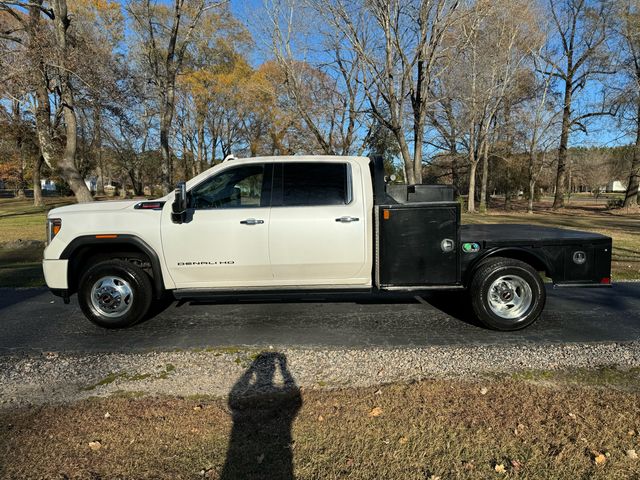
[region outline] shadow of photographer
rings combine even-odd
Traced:
[[[238,480],[261,479],[286,480],[293,479],[293,457],[292,424],[302,404],[300,391],[288,369],[286,356],[278,352],[262,352],[253,362],[231,390],[228,403],[232,413],[233,423],[225,462],[220,478],[224,480]]]

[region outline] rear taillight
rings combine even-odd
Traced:
[[[53,239],[58,234],[61,229],[62,223],[61,219],[57,218],[48,219],[47,226],[47,243],[50,243]]]
[[[603,277],[600,281],[601,284],[611,284],[611,280],[610,277]]]

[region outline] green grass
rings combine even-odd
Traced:
[[[53,198],[45,198],[45,207],[37,207],[33,206],[33,201],[29,199],[0,199],[0,245],[6,243],[29,240],[45,241],[46,224],[45,224],[47,212],[53,208],[70,204],[75,201],[71,198],[64,198],[57,197]]]
[[[45,207],[34,207],[31,199],[0,199],[0,287],[35,287],[44,285],[44,280],[41,263],[45,239],[47,213],[50,209],[70,204],[74,200],[70,198],[45,198]]]

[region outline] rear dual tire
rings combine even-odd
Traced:
[[[546,302],[546,291],[542,279],[537,271],[527,263],[514,259],[497,257],[486,260],[480,264],[476,270],[470,285],[470,291],[472,307],[477,317],[483,324],[492,329],[504,331],[512,331],[524,328],[536,321],[540,315]]]
[[[152,300],[153,290],[149,276],[143,269],[132,263],[121,260],[109,260],[97,263],[86,270],[79,283],[78,296],[80,307],[87,318],[96,325],[106,328],[122,328],[131,326],[143,319],[149,309]]]

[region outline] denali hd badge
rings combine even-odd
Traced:
[[[192,262],[178,262],[177,265],[180,266],[187,266],[206,265],[210,266],[215,265],[231,265],[235,263],[234,261],[194,261]]]

